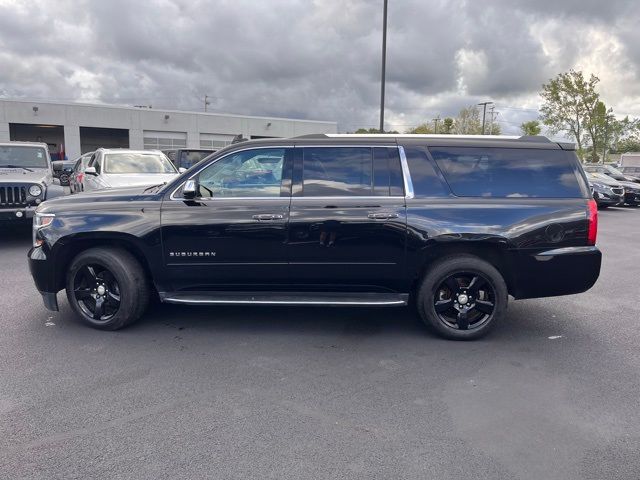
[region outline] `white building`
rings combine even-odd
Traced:
[[[71,159],[100,147],[143,149],[164,149],[181,147],[194,148],[219,148],[230,143],[235,136],[240,135],[248,139],[296,136],[317,133],[337,133],[337,122],[303,120],[196,112],[74,103],[58,103],[52,102],[0,99],[0,142],[12,140],[25,141],[40,141],[48,144],[53,158],[58,158],[59,151],[63,150],[67,158]]]

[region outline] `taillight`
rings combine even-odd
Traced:
[[[588,201],[588,245],[595,245],[596,241],[598,225],[598,215],[597,204],[595,200],[592,199]]]

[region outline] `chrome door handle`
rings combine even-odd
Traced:
[[[368,218],[373,219],[385,219],[398,218],[398,214],[396,213],[370,213],[369,215],[368,213]]]
[[[279,220],[284,218],[285,217],[281,214],[261,214],[257,215],[253,215],[252,218],[255,220],[262,221],[275,220]]]

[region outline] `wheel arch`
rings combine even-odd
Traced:
[[[59,240],[55,248],[54,280],[56,291],[64,289],[65,285],[68,267],[76,256],[89,249],[94,248],[106,247],[122,249],[130,253],[140,263],[149,281],[149,285],[155,286],[151,268],[151,261],[145,252],[146,248],[142,243],[139,238],[132,235],[120,232],[99,232],[99,235],[90,233],[73,235],[71,238],[64,238]]]
[[[462,255],[471,255],[487,262],[497,269],[505,281],[509,293],[513,292],[514,284],[514,279],[511,259],[506,242],[486,241],[456,241],[436,243],[427,247],[420,251],[419,259],[417,263],[418,267],[414,272],[414,277],[412,280],[412,293],[415,293],[421,282],[431,266],[447,257],[454,257]]]

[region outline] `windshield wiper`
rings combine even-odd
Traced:
[[[4,164],[6,165],[0,165],[0,168],[21,168],[30,172],[34,172],[31,169],[23,166],[8,164]]]
[[[158,189],[162,187],[167,184],[167,182],[163,182],[163,183],[155,185],[150,186],[144,189],[143,192],[144,193],[150,192],[150,191],[154,189]]]

